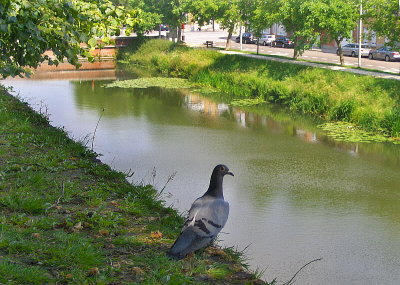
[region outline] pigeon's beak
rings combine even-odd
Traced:
[[[235,175],[231,172],[228,172],[225,174],[233,176]]]

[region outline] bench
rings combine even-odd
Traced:
[[[207,41],[203,44],[206,45],[207,49],[209,47],[213,47],[213,41]]]

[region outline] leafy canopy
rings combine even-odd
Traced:
[[[366,12],[367,20],[373,30],[379,35],[385,37],[389,45],[394,46],[398,45],[400,42],[400,2],[397,0],[368,0],[366,7],[365,6]]]
[[[35,68],[41,63],[47,60],[50,65],[57,64],[65,60],[78,67],[78,56],[83,56],[93,60],[88,49],[97,45],[97,37],[107,40],[109,36],[118,35],[122,25],[126,25],[128,32],[141,22],[138,10],[128,10],[120,6],[115,6],[107,0],[0,0],[0,73],[3,77],[21,75],[28,72],[26,68],[31,67]],[[45,52],[51,50],[55,56],[51,58]],[[87,47],[81,44],[86,43]]]

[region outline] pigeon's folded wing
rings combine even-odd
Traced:
[[[190,252],[192,252],[207,246],[217,235],[225,225],[229,214],[229,204],[222,199],[211,198],[207,197],[201,197],[194,202],[189,212],[189,216],[185,223],[180,235],[171,248],[168,253],[169,256],[176,259],[180,259]]]
[[[190,228],[200,236],[203,237],[209,237],[213,238],[219,233],[226,223],[229,213],[229,204],[222,199],[218,199],[210,197],[201,197],[194,202],[189,212],[189,216],[184,225],[182,232],[189,228]]]

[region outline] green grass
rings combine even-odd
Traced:
[[[344,121],[352,123],[367,131],[379,132],[394,137],[400,137],[400,81],[342,72],[295,64],[263,60],[245,57],[240,55],[226,55],[213,50],[205,49],[195,49],[162,40],[142,40],[137,42],[125,51],[120,53],[119,57],[129,64],[146,66],[168,76],[186,78],[193,82],[208,87],[215,88],[225,93],[229,101],[241,99],[255,99],[264,100],[269,103],[276,103],[296,112],[313,115],[327,121]]]
[[[34,112],[25,104],[12,97],[4,89],[0,92],[0,284],[211,284],[243,284],[237,273],[245,270],[240,260],[232,258],[216,247],[212,247],[182,261],[174,261],[166,258],[166,252],[179,233],[183,220],[174,209],[166,208],[158,192],[151,186],[135,186],[128,183],[125,174],[113,170],[98,161],[95,154],[81,144],[71,140],[63,130],[49,126],[46,117]],[[251,282],[256,277],[250,274],[246,280]]]
[[[18,264],[18,263],[8,259],[0,259],[0,284],[35,284],[39,285],[49,283],[52,278],[48,276],[46,271],[39,266],[27,266],[22,264]]]

